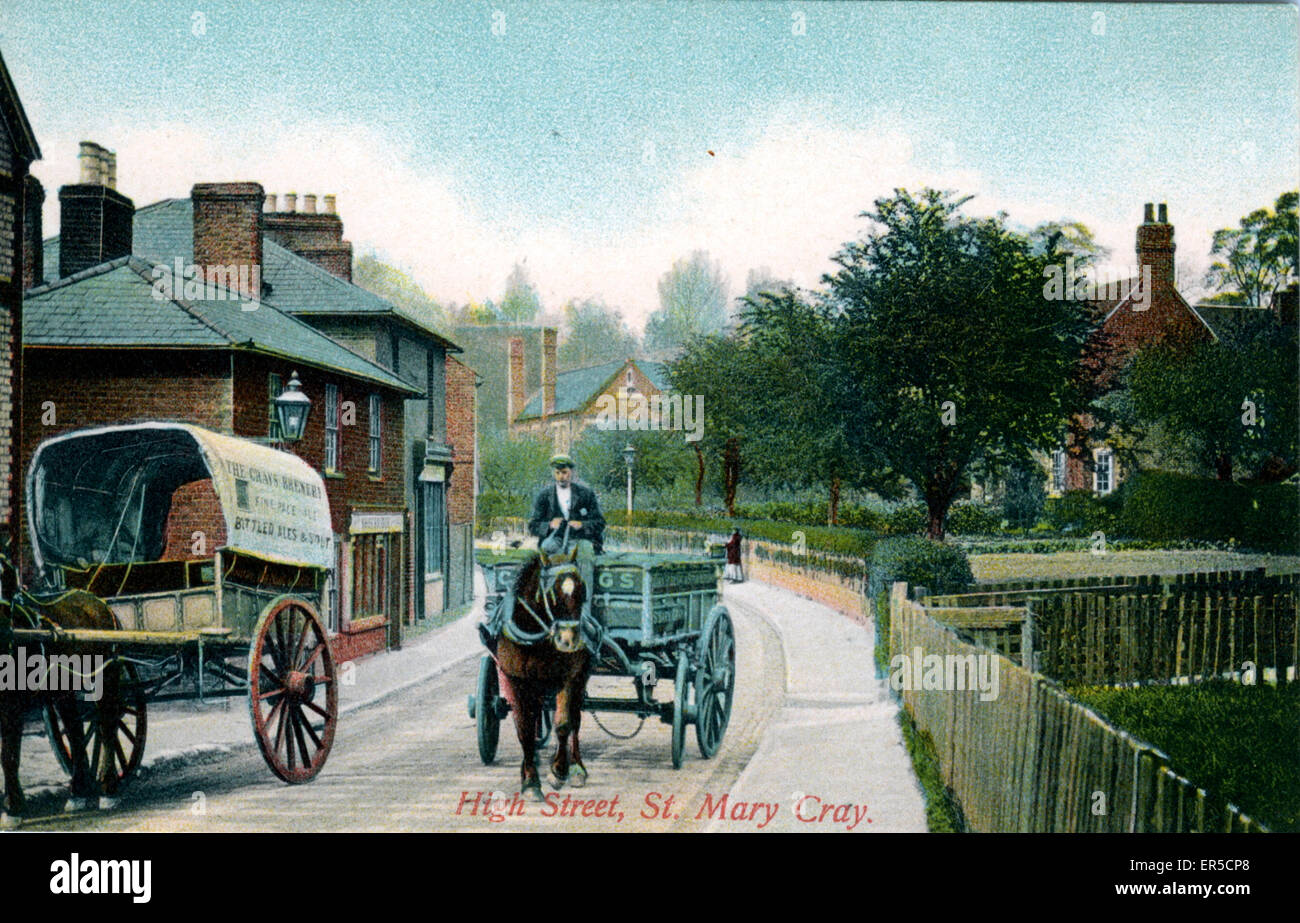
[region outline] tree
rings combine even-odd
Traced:
[[[714,334],[691,339],[682,353],[668,368],[673,390],[681,394],[701,397],[704,403],[703,438],[689,444],[696,457],[695,504],[701,506],[706,457],[714,457],[719,463],[724,502],[728,515],[734,515],[736,495],[741,473],[741,450],[754,415],[747,403],[751,396],[751,370],[743,339],[738,333]]]
[[[625,495],[627,471],[623,453],[625,445],[631,444],[636,450],[634,465],[634,489],[642,507],[648,494],[652,501],[691,477],[694,466],[692,454],[679,433],[665,431],[604,430],[593,426],[585,429],[571,449],[578,474],[600,494],[607,521],[616,521],[614,511],[623,508],[622,499]]]
[[[506,289],[499,310],[504,320],[510,323],[523,324],[532,321],[541,310],[540,300],[524,266],[516,262],[507,280]]]
[[[679,352],[693,337],[715,333],[723,329],[727,321],[728,283],[719,263],[712,261],[706,251],[696,250],[687,258],[677,260],[671,269],[661,277],[658,285],[660,308],[651,314],[647,321],[645,335],[646,348],[657,357],[669,357]]]
[[[1297,200],[1300,194],[1291,190],[1279,196],[1273,208],[1256,209],[1241,219],[1237,228],[1220,229],[1214,233],[1211,255],[1218,258],[1211,266],[1206,277],[1207,284],[1221,291],[1212,301],[1251,306],[1266,306],[1273,295],[1300,279],[1300,256],[1297,249]]]
[[[1050,267],[1060,267],[1069,253],[1054,246],[1036,247],[1029,237],[1007,230],[1004,216],[976,220],[959,214],[965,199],[927,188],[917,197],[903,190],[875,202],[875,211],[865,214],[875,225],[866,239],[848,245],[833,258],[842,269],[825,279],[839,311],[838,334],[846,344],[846,371],[856,379],[860,447],[877,446],[888,466],[914,484],[928,507],[928,535],[942,540],[945,516],[973,461],[983,458],[995,463],[1020,457],[1032,449],[1047,450],[1057,442],[1063,421],[1083,409],[1076,369],[1091,327],[1083,301],[1047,298],[1044,283]]]
[[[565,337],[559,345],[557,353],[559,367],[563,370],[584,368],[607,361],[621,360],[636,356],[640,347],[639,339],[628,327],[621,313],[608,307],[597,298],[578,301],[569,301],[564,307],[566,327]]]
[[[414,317],[427,323],[438,325],[448,320],[445,311],[417,282],[406,273],[380,260],[373,254],[364,254],[355,261],[352,280],[356,285],[384,298]]]
[[[1128,427],[1150,435],[1140,444],[1159,466],[1201,475],[1210,471],[1220,480],[1231,480],[1239,468],[1264,481],[1281,480],[1296,471],[1300,402],[1295,383],[1300,376],[1295,330],[1266,321],[1214,343],[1204,343],[1184,352],[1155,347],[1140,352],[1126,372]]]
[[[852,377],[843,374],[844,359],[830,307],[821,299],[806,299],[788,286],[779,295],[767,290],[743,300],[742,331],[749,375],[742,394],[749,432],[748,455],[757,480],[776,486],[822,486],[828,490],[828,524],[836,526],[842,487],[863,485],[881,461],[878,451],[853,438],[852,427],[857,398]]]

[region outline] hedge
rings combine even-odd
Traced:
[[[1243,546],[1264,551],[1295,553],[1300,550],[1300,488],[1285,484],[1249,485],[1160,471],[1146,471],[1135,474],[1122,485],[1119,493],[1122,503],[1117,530],[1125,536],[1151,541],[1189,540],[1224,542],[1232,539]]]
[[[921,536],[903,536],[882,539],[874,546],[868,567],[868,592],[873,598],[886,591],[895,581],[905,581],[911,586],[924,586],[932,593],[958,593],[975,582],[966,554],[960,547],[939,543]]]

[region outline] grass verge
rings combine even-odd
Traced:
[[[919,730],[906,710],[900,707],[898,717],[906,748],[911,758],[915,774],[922,790],[925,801],[928,832],[949,833],[966,832],[965,822],[960,805],[951,790],[944,784],[936,751],[928,733]]]

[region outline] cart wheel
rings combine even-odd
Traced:
[[[254,733],[262,753],[272,772],[286,783],[309,782],[323,766],[332,745],[337,721],[337,677],[334,660],[322,625],[313,607],[303,600],[286,596],[273,602],[263,611],[256,628],[249,659],[249,704]]]
[[[134,665],[125,662],[121,666],[120,688],[122,695],[122,710],[110,745],[115,757],[114,764],[119,790],[134,774],[142,762],[144,752],[147,726],[146,697]],[[98,710],[101,702],[79,702],[83,736],[88,755],[88,765],[93,778],[97,778],[106,749],[99,738]],[[52,703],[47,703],[44,709],[46,731],[56,758],[64,771],[71,775],[73,764],[66,726]]]
[[[477,739],[480,758],[485,765],[489,765],[494,761],[498,745],[500,721],[497,705],[499,686],[496,664],[490,656],[485,655],[481,659],[475,699],[475,712],[477,728]]]
[[[672,724],[671,755],[673,769],[680,769],[683,761],[685,734],[685,729],[687,722],[687,699],[690,687],[688,659],[685,652],[680,652],[675,682]]]
[[[707,759],[715,755],[721,745],[729,720],[733,701],[735,681],[735,645],[732,624],[727,610],[717,606],[710,614],[699,642],[698,655],[699,665],[695,675],[696,707],[695,727],[698,746],[702,756]]]

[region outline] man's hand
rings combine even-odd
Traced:
[[[583,524],[581,521],[575,520],[570,520],[569,525],[572,529],[577,530],[582,528]]]
[[[554,517],[550,522],[549,528],[553,530],[558,529],[562,525],[563,521],[562,517]]]

